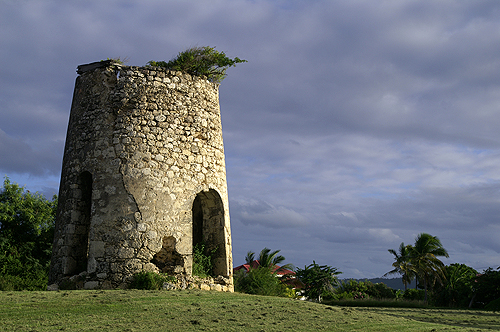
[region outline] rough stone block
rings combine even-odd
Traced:
[[[140,232],[146,232],[147,228],[147,225],[144,223],[138,223],[137,226],[137,231]]]
[[[117,258],[122,259],[133,258],[135,250],[132,248],[121,248],[118,250],[118,254]]]
[[[102,257],[104,256],[105,248],[105,242],[103,241],[90,241],[89,244],[89,256],[92,257]]]
[[[58,284],[52,284],[47,286],[47,291],[58,291],[59,289],[59,288]]]
[[[97,281],[88,281],[84,283],[84,289],[90,290],[95,289],[97,289],[99,286],[99,282]]]
[[[207,291],[211,290],[211,287],[207,284],[204,283],[200,284],[200,289],[203,290]]]
[[[218,284],[210,284],[210,289],[216,291],[220,291],[218,292],[222,291],[222,286]]]

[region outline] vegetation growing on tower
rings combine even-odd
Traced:
[[[154,67],[161,67],[172,70],[185,72],[191,75],[200,76],[206,76],[208,80],[215,83],[219,83],[227,76],[226,73],[227,68],[234,66],[238,63],[243,63],[248,61],[236,57],[233,59],[227,57],[225,53],[215,50],[215,47],[203,46],[205,47],[193,47],[181,52],[174,58],[168,62],[162,61],[149,61],[146,65]]]

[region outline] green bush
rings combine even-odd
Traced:
[[[173,59],[168,62],[162,61],[150,61],[146,64],[153,67],[161,67],[172,70],[185,72],[192,75],[199,76],[206,76],[209,81],[219,83],[226,77],[226,69],[239,63],[247,62],[248,61],[237,58],[231,59],[226,56],[224,52],[215,51],[215,47],[204,46],[206,47],[193,47],[179,53],[176,58]]]
[[[366,283],[361,281],[362,282],[357,282],[359,281],[352,279],[348,279],[350,280],[345,280],[341,281],[339,286],[336,290],[341,293],[345,292],[346,293],[350,293],[354,296],[355,293],[365,293],[368,291],[368,287]]]
[[[500,311],[500,298],[497,299],[492,301],[487,304],[484,308],[486,310],[496,311]]]
[[[395,299],[398,300],[403,299],[403,298],[405,291],[399,289],[395,291]]]
[[[199,277],[204,278],[211,276],[213,276],[213,259],[216,252],[217,248],[211,250],[207,250],[204,242],[200,242],[194,246],[193,251],[193,261],[192,274]]]
[[[396,298],[396,291],[385,284],[383,283],[376,283],[374,284],[370,282],[371,286],[370,284],[368,292],[369,293],[371,297],[379,299],[392,299]]]
[[[165,282],[175,282],[176,278],[172,276],[168,276],[163,274],[159,274],[154,272],[141,271],[141,272],[134,274],[132,281],[128,287],[134,289],[153,290],[157,290],[162,289],[162,287]]]
[[[352,279],[341,281],[341,285],[332,292],[324,295],[324,303],[346,306],[363,306],[386,307],[423,307],[424,291],[422,290],[409,289],[405,292],[400,290],[396,291],[389,287],[383,283],[373,283],[369,281],[358,281]]]
[[[324,301],[344,300],[351,300],[353,299],[353,295],[351,292],[341,291],[337,290],[332,292],[327,292],[323,297]]]
[[[0,276],[0,291],[17,291],[21,290],[36,291],[47,290],[47,285],[48,279],[46,271],[41,270],[37,273],[27,276],[26,275],[22,276],[6,275]]]
[[[234,277],[235,289],[238,292],[257,295],[278,296],[290,297],[295,295],[295,292],[291,292],[289,288],[285,284],[280,281],[279,277],[272,273],[271,269],[266,267],[258,267],[260,268],[250,269],[248,272],[241,270],[236,273]]]
[[[358,281],[352,279],[341,282],[339,287],[335,291],[337,299],[367,299],[371,298],[376,299],[396,299],[396,293],[393,289],[382,283],[377,283],[375,284],[369,281]]]
[[[425,295],[425,291],[423,290],[419,290],[411,288],[406,290],[403,295],[403,299],[413,301],[424,301]]]

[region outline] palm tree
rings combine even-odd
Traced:
[[[424,299],[427,303],[427,296],[428,284],[432,277],[441,283],[445,277],[444,265],[437,257],[443,256],[445,257],[449,257],[448,252],[443,247],[439,239],[436,237],[426,233],[421,233],[416,237],[414,246],[411,249],[409,254],[410,258],[410,262],[413,270],[424,283],[425,295]]]
[[[252,264],[255,259],[255,253],[251,251],[248,251],[246,256],[245,259],[246,264],[250,264],[248,265],[252,266]]]
[[[285,260],[284,256],[278,254],[281,250],[270,251],[272,250],[266,247],[260,251],[259,257],[257,261],[259,266],[257,267],[269,268],[271,272],[275,273],[284,270],[289,269],[293,269],[293,264],[286,264],[276,269],[276,266],[280,266],[278,265]],[[246,264],[250,265],[251,269],[255,260],[255,253],[251,251],[248,251],[245,260]]]
[[[265,267],[270,268],[273,273],[288,269],[293,269],[293,264],[286,264],[280,267],[275,270],[276,266],[285,260],[284,256],[277,254],[281,251],[279,250],[272,251],[266,247],[262,249],[259,255],[259,263],[261,267]]]
[[[395,268],[385,274],[384,273],[384,277],[388,275],[395,274],[400,274],[402,277],[402,281],[404,285],[406,291],[409,283],[414,279],[415,275],[411,265],[410,258],[410,253],[412,249],[412,245],[405,245],[403,241],[399,247],[399,252],[397,252],[393,249],[388,249],[389,252],[394,255],[395,259],[394,263],[391,265]]]

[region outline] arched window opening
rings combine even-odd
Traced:
[[[193,203],[192,212],[192,238],[193,248],[203,242],[206,256],[213,253],[212,258],[213,269],[212,273],[214,276],[221,275],[228,276],[228,271],[226,253],[224,226],[225,225],[224,216],[224,206],[219,194],[213,189],[206,192],[199,192]]]
[[[76,195],[77,200],[75,206],[76,210],[74,224],[74,241],[72,246],[73,250],[71,255],[74,260],[74,268],[71,274],[77,274],[87,270],[89,242],[89,236],[91,216],[92,198],[92,176],[90,172],[82,172],[78,179],[78,191]]]

